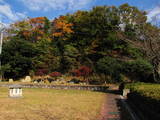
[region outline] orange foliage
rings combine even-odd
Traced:
[[[28,37],[30,37],[31,33],[28,31],[23,31],[22,35],[23,33],[23,36]]]
[[[45,34],[44,28],[46,19],[45,17],[36,17],[38,18],[33,18],[22,21],[19,21],[11,25],[13,31],[10,31],[15,34],[15,33],[18,34],[16,33],[23,35],[23,37],[27,40],[33,41],[34,39],[34,41],[39,40],[43,38]]]
[[[54,20],[53,22],[54,26],[53,36],[57,37],[61,37],[65,35],[66,34],[73,33],[72,26],[74,25],[70,23],[67,22],[69,21],[67,21],[65,16],[63,16],[59,17],[59,18]]]
[[[29,20],[29,21],[33,28],[38,28],[39,29],[43,28],[43,27],[45,23],[45,17],[35,17],[37,18],[33,18]]]
[[[37,24],[37,23],[42,24],[44,23],[45,19],[45,17],[38,17],[30,19],[30,23]]]
[[[44,34],[43,28],[45,23],[45,19],[47,18],[43,17],[36,17],[38,18],[33,18],[29,20],[30,24],[31,24],[32,28],[30,32],[31,32],[32,36],[35,36],[35,39],[40,40],[45,33]]]
[[[38,35],[37,40],[40,40],[42,38],[39,36]]]
[[[59,32],[55,32],[54,34],[53,32],[53,36],[58,37],[63,36],[63,33]]]

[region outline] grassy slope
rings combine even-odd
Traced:
[[[1,104],[0,111],[0,120],[9,120],[13,118],[16,120],[37,120],[38,117],[38,120],[96,120],[97,115],[100,111],[101,106],[104,101],[105,95],[102,93],[87,91],[67,90],[63,90],[43,89],[38,89],[40,88],[34,89],[23,89],[23,93],[24,97],[20,99],[18,99],[8,98],[8,89],[6,88],[0,88],[0,106]]]
[[[133,84],[128,84],[127,83],[126,88],[130,88],[131,90],[131,92],[128,96],[129,101],[133,103],[135,107],[134,108],[137,113],[141,118],[139,119],[146,120],[160,120],[160,84],[143,83],[131,83]]]
[[[135,83],[131,84],[127,84],[126,87],[127,88],[129,88],[133,91],[135,91],[141,94],[142,95],[153,99],[160,100],[160,84],[156,84],[146,83]]]

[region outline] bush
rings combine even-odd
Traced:
[[[46,69],[38,69],[35,73],[35,75],[39,76],[43,76],[47,74],[48,72],[48,70]]]
[[[99,75],[99,74],[94,73],[90,76],[89,77],[89,84],[96,85],[100,85],[105,83],[105,78],[108,77],[103,74]]]
[[[80,77],[81,76],[87,76],[92,72],[91,68],[90,68],[86,66],[83,66],[79,68]]]
[[[86,66],[81,66],[80,68],[73,71],[72,72],[73,75],[78,77],[81,76],[83,77],[85,82],[89,83],[88,79],[86,78],[92,73],[92,69]]]
[[[86,66],[81,66],[80,68],[72,71],[72,73],[73,75],[78,77],[81,76],[85,77],[89,75],[92,71],[91,68],[90,68]]]
[[[145,60],[141,59],[138,59],[138,60],[126,62],[125,64],[124,71],[129,74],[131,74],[129,75],[135,78],[136,75],[136,79],[137,77],[140,81],[144,81],[146,82],[149,77],[152,73],[153,68],[151,64]]]
[[[49,74],[49,76],[54,77],[59,77],[63,75],[59,72],[53,72]]]
[[[122,66],[121,65],[117,60],[111,57],[105,57],[101,59],[100,58],[96,65],[96,71],[100,74],[102,74],[103,72],[103,74],[111,76],[114,81],[119,82],[120,80],[120,74]]]

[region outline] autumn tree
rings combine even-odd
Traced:
[[[65,42],[68,38],[68,35],[72,34],[73,33],[74,33],[72,29],[73,24],[68,22],[67,17],[65,16],[60,16],[60,17],[55,19],[54,21],[53,19],[52,26],[52,33],[53,39],[59,48],[61,54],[63,54],[64,46]]]
[[[68,58],[64,55],[65,51],[65,43],[66,45],[70,37],[70,35],[74,33],[73,29],[72,31],[73,24],[69,22],[67,16],[60,16],[60,17],[55,19],[54,21],[53,19],[52,26],[52,31],[53,41],[56,46],[57,50],[58,49],[60,57],[61,69],[60,67],[61,71],[66,72],[68,68],[67,66],[68,66],[67,64]]]
[[[17,22],[11,25],[9,30],[8,30],[10,34],[15,36],[15,35],[27,40],[34,43],[40,40],[41,39],[45,38],[46,39],[50,39],[49,37],[49,33],[50,21],[45,17],[38,17],[36,18],[29,18],[25,20]]]
[[[73,32],[72,28],[73,24],[68,22],[67,19],[67,17],[65,16],[60,16],[57,20],[57,17],[53,22],[53,36],[56,37],[63,37],[64,39],[63,40],[67,39],[64,37],[68,34],[74,33]]]

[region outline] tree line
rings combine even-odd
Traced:
[[[118,7],[112,6],[97,6],[88,11],[78,11],[74,13],[61,16],[52,20],[50,20],[46,17],[28,18],[28,19],[11,24],[6,33],[1,57],[2,63],[2,73],[4,78],[12,78],[16,79],[26,76],[24,75],[39,76],[47,75],[53,72],[58,72],[64,75],[79,75],[81,74],[76,72],[82,68],[86,71],[83,75],[90,77],[90,81],[107,82],[105,81],[116,82],[120,82],[128,79],[134,81],[156,82],[160,82],[160,45],[159,28],[147,22],[146,12],[138,10],[136,7],[130,6],[128,4],[124,4]],[[101,79],[92,79],[97,76]]]

